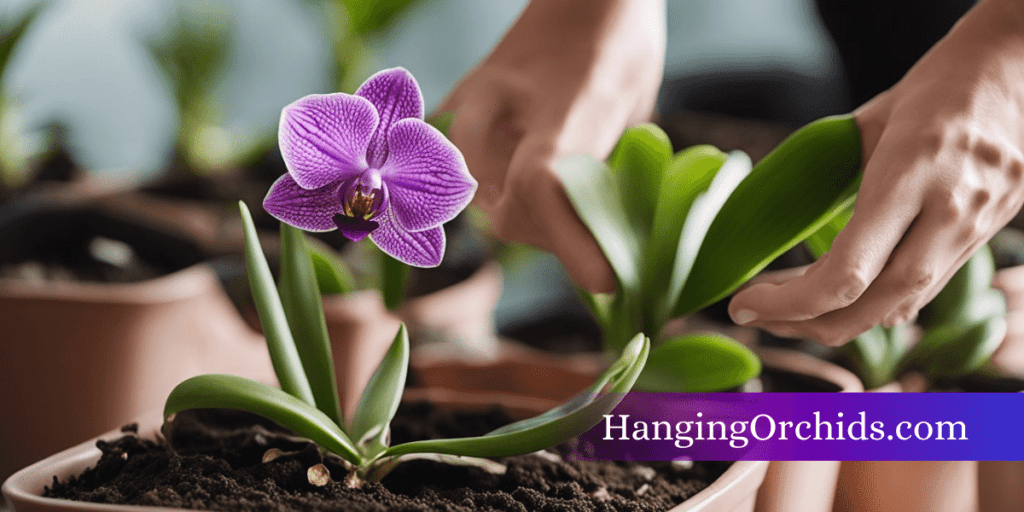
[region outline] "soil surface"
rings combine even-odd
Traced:
[[[95,502],[222,510],[429,511],[649,511],[666,510],[700,491],[727,469],[730,463],[700,463],[687,470],[662,463],[584,462],[563,460],[555,454],[518,456],[502,460],[508,468],[504,475],[488,474],[477,468],[450,466],[428,461],[410,461],[399,466],[381,482],[354,489],[345,486],[346,469],[334,457],[323,458],[313,444],[292,437],[271,423],[244,412],[204,410],[178,414],[173,424],[165,425],[163,440],[141,440],[129,426],[123,439],[97,443],[103,454],[97,466],[64,482],[57,481],[44,492],[46,496]],[[393,424],[392,439],[396,443],[419,439],[483,434],[511,420],[497,408],[483,412],[452,412],[419,403],[403,406]],[[307,468],[322,462],[330,471],[332,481],[323,487],[313,486],[307,479]],[[266,464],[261,461],[269,448],[277,448],[288,453]]]

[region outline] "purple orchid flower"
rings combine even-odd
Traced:
[[[266,211],[281,221],[304,230],[321,232],[337,229],[350,240],[358,241],[367,236],[386,253],[407,264],[422,267],[438,266],[443,256],[446,241],[442,224],[452,219],[469,204],[477,187],[459,150],[437,130],[425,122],[422,95],[414,78],[403,67],[380,71],[363,83],[354,95],[341,93],[306,96],[285,107],[282,112],[279,130],[279,144],[288,172],[273,184],[264,201]]]

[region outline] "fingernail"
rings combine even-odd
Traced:
[[[740,325],[744,325],[754,321],[757,319],[757,313],[751,310],[747,309],[740,309],[732,315],[734,322]]]

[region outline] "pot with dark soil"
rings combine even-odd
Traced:
[[[183,378],[209,371],[230,371],[272,382],[264,344],[244,323],[227,298],[214,271],[202,262],[205,256],[195,243],[179,234],[86,206],[70,206],[38,200],[24,199],[9,203],[0,210],[0,236],[5,241],[0,250],[0,321],[4,326],[4,341],[0,355],[0,382],[4,390],[0,405],[5,411],[18,411],[19,420],[0,423],[0,475],[5,476],[48,453],[103,432],[159,405],[173,386]]]
[[[251,221],[243,207],[251,283],[281,389],[230,375],[201,375],[182,382],[169,395],[162,415],[143,424],[143,432],[157,428],[161,418],[187,418],[191,411],[219,407],[250,411],[292,430],[281,445],[270,445],[267,439],[278,439],[264,423],[257,428],[258,436],[243,437],[242,445],[261,445],[251,457],[233,448],[228,458],[259,461],[258,468],[241,470],[268,486],[281,462],[298,461],[299,488],[327,487],[326,492],[343,492],[342,500],[365,502],[365,494],[382,494],[390,479],[401,479],[400,468],[420,477],[426,472],[431,487],[451,487],[437,470],[409,465],[423,460],[473,468],[469,473],[484,477],[484,495],[453,491],[460,505],[483,500],[485,508],[494,500],[520,510],[550,500],[582,499],[581,503],[600,506],[616,501],[613,491],[620,490],[663,509],[698,488],[684,483],[688,491],[664,491],[655,469],[607,468],[598,474],[633,474],[626,484],[603,483],[578,474],[579,467],[549,469],[530,460],[523,465],[502,458],[531,453],[573,439],[611,411],[640,375],[649,354],[649,340],[638,334],[600,377],[574,400],[536,416],[496,428],[486,420],[459,420],[457,424],[483,423],[481,436],[426,440],[404,439],[401,427],[391,428],[404,384],[409,351],[408,331],[401,326],[382,362],[363,391],[353,417],[343,419],[335,390],[325,325],[291,320],[316,318],[321,306],[309,257],[298,230],[284,229],[282,243],[281,295],[277,293]],[[734,510],[741,502],[752,506],[754,492],[763,477],[764,463],[736,463],[689,505]],[[68,504],[38,495],[46,483],[23,480],[32,467],[5,483],[5,492],[15,504]],[[88,494],[92,499],[136,493],[149,503],[161,496],[177,506],[201,493],[221,495],[229,490],[219,485],[214,494],[207,488],[196,492],[157,490],[115,492],[109,489]],[[142,466],[132,468],[131,474],[151,475],[144,457],[132,451],[141,443],[133,439],[120,442],[128,449],[108,448],[106,459],[127,468],[140,459]],[[99,453],[85,444],[45,463],[70,464],[67,458],[99,458]],[[172,479],[187,463],[178,458],[151,466],[162,479]],[[536,472],[568,474],[569,482],[547,481],[531,492],[520,487],[535,480]],[[392,484],[390,494],[403,496],[423,483]],[[413,430],[422,430],[426,410],[413,411]],[[231,469],[230,462],[204,464],[201,475],[214,467]],[[179,429],[172,427],[164,433],[174,447]],[[47,483],[56,470],[51,466],[43,469]],[[276,477],[279,482],[296,480],[294,474]],[[511,498],[495,494],[503,485]],[[200,441],[198,445],[222,444],[219,440]],[[392,506],[397,498],[385,497],[385,505]],[[556,456],[531,455],[551,462]],[[88,472],[80,480],[96,481]],[[661,476],[674,480],[672,471]],[[451,494],[428,490],[427,494]],[[712,473],[723,469],[703,468]],[[494,395],[483,400],[494,403]],[[507,476],[497,479],[487,474]]]
[[[115,431],[63,454],[67,460],[80,459],[70,467],[42,467],[54,457],[25,470],[4,484],[4,492],[15,510],[133,510],[140,507],[194,508],[204,510],[545,510],[689,510],[706,502],[711,494],[726,483],[734,485],[763,471],[764,463],[700,463],[690,466],[656,463],[582,462],[563,459],[567,447],[499,460],[505,467],[502,474],[430,461],[412,461],[401,464],[380,482],[355,489],[344,485],[347,469],[309,444],[261,418],[236,411],[206,410],[180,415],[160,434],[160,416],[152,415],[135,427],[137,432]],[[439,394],[435,391],[405,402],[394,420],[392,434],[396,443],[428,438],[481,435],[519,417],[546,409],[544,401],[477,395]],[[322,463],[330,478],[310,484],[309,469]],[[268,453],[281,454],[266,463]],[[30,481],[27,473],[37,473],[36,481]]]

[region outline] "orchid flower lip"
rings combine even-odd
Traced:
[[[306,96],[283,108],[279,132],[279,142],[288,173],[272,186],[263,203],[267,211],[283,222],[308,231],[340,230],[347,238],[355,240],[368,236],[385,252],[399,260],[414,266],[435,266],[440,263],[445,244],[442,224],[452,219],[469,204],[477,187],[459,150],[438,131],[423,121],[423,98],[415,79],[403,68],[394,68],[379,72],[367,80],[354,95],[339,93]]]

